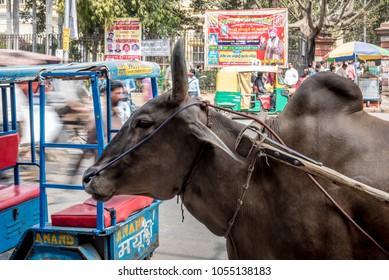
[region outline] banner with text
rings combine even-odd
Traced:
[[[287,9],[263,9],[259,10],[233,11],[207,11],[205,14],[205,42],[206,65],[209,67],[217,67],[235,65],[251,65],[255,60],[260,60],[262,65],[270,65],[274,63],[278,65],[287,65],[288,21],[288,14]]]
[[[117,60],[141,60],[141,24],[138,18],[118,18],[111,25],[106,26],[105,43],[105,53],[104,60],[108,61]]]
[[[160,39],[158,40],[142,40],[141,45],[142,52],[142,56],[170,56],[170,39]]]

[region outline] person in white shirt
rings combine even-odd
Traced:
[[[298,71],[294,68],[292,63],[288,63],[288,69],[285,73],[285,81],[288,86],[292,86],[296,84],[297,84],[299,76]]]
[[[196,77],[195,75],[195,71],[194,69],[190,69],[188,73],[188,81],[189,85],[188,90],[188,95],[189,93],[190,97],[195,98],[200,97],[200,94],[199,81]]]

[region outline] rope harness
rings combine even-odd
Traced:
[[[203,102],[192,102],[194,103],[187,104],[187,105],[180,108],[171,115],[157,127],[154,131],[139,142],[136,144],[131,148],[122,154],[116,157],[105,165],[99,169],[93,172],[86,174],[83,179],[85,183],[88,183],[91,179],[93,177],[100,174],[103,171],[120,160],[134,150],[143,144],[151,138],[158,132],[169,122],[178,114],[182,111],[192,106],[197,105],[203,105]]]
[[[109,167],[117,162],[154,136],[158,132],[179,113],[188,108],[195,105],[199,105],[203,109],[210,107],[221,110],[250,119],[258,123],[262,126],[283,146],[288,149],[286,145],[273,129],[263,121],[244,113],[236,112],[230,109],[213,105],[208,101],[198,101],[186,105],[180,108],[172,114],[156,128],[153,132],[122,154],[118,156],[97,170],[85,175],[83,179],[85,183],[88,183],[92,177],[96,176]],[[251,178],[258,156],[261,151],[261,144],[265,139],[264,137],[253,149],[250,153],[250,163],[248,169],[248,173],[239,198],[238,199],[236,208],[232,217],[228,223],[228,227],[224,236],[226,239],[229,235],[235,222],[236,218],[243,203],[245,195],[248,189]],[[311,174],[305,172],[311,181],[351,223],[359,231],[375,244],[379,249],[389,256],[389,252],[384,248],[370,235],[358,225],[318,182]],[[186,187],[189,183],[194,170],[199,162],[205,146],[202,144],[200,154],[196,158],[188,174],[184,180],[183,187]],[[207,110],[207,126],[211,128],[210,115],[209,110]]]

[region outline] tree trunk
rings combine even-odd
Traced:
[[[52,32],[52,23],[53,5],[53,0],[46,0],[46,32],[47,34],[51,34]]]
[[[37,19],[36,4],[36,0],[33,0],[32,3],[32,52],[36,52],[37,51],[36,44],[37,25]]]
[[[6,16],[7,28],[6,33],[8,36],[7,35],[7,40],[6,45],[7,49],[11,49],[11,40],[10,36],[12,33],[12,11],[11,0],[6,0]]]
[[[312,63],[315,59],[315,50],[316,46],[315,39],[317,38],[313,37],[313,38],[308,37],[308,52],[307,56],[308,64],[312,64]]]
[[[20,31],[19,18],[19,0],[13,0],[13,9],[12,13],[13,23],[13,34],[15,35],[19,35]]]
[[[50,46],[52,45],[51,41],[52,37],[51,38],[52,30],[52,22],[53,4],[53,0],[46,0],[46,54],[50,55]]]
[[[13,38],[14,40],[13,45],[13,49],[19,50],[19,36],[18,36],[20,32],[19,21],[19,0],[13,0],[12,20],[13,28]]]
[[[6,0],[6,14],[7,30],[7,34],[12,34],[12,11],[11,0]]]

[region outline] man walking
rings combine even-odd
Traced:
[[[348,66],[346,63],[343,63],[341,69],[340,67],[336,73],[337,74],[340,76],[345,77],[343,78],[348,78],[348,76],[346,72],[346,70]]]
[[[298,73],[298,71],[294,68],[292,63],[288,63],[288,68],[285,73],[285,83],[290,87],[296,84],[297,84],[299,76]]]

